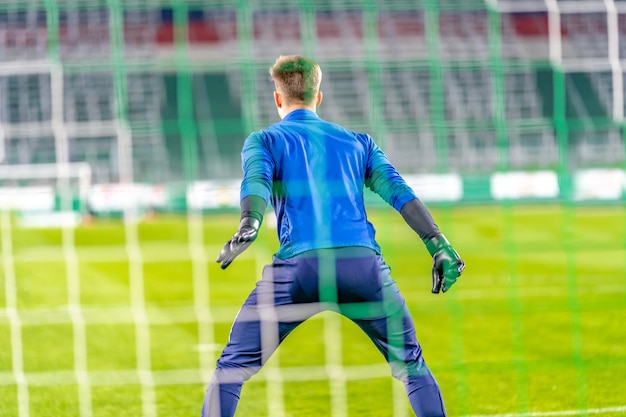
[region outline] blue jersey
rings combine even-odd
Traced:
[[[259,196],[272,204],[276,213],[280,246],[276,256],[285,260],[307,250],[352,246],[368,247],[380,254],[380,247],[375,239],[375,229],[367,219],[363,194],[365,185],[378,194],[398,211],[408,202],[417,197],[369,135],[350,131],[338,125],[322,120],[314,111],[299,109],[291,112],[279,122],[261,131],[253,133],[246,139],[242,152],[242,165],[244,176],[241,186],[241,199],[251,195]]]

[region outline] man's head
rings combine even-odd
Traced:
[[[322,77],[322,73],[318,64],[312,60],[299,55],[279,56],[269,71],[275,85],[274,97],[278,112],[281,118],[291,111],[300,108],[305,108],[313,110],[321,103],[322,95],[319,89]]]

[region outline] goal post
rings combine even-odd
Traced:
[[[91,170],[89,165],[85,163],[71,163],[67,164],[25,164],[5,166],[0,165],[0,210],[17,212],[25,226],[58,227],[65,225],[77,225],[80,221],[82,216],[88,214],[87,199],[91,183]]]

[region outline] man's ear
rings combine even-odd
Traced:
[[[317,95],[316,96],[316,107],[317,107],[321,104],[323,97],[323,95],[321,91],[318,91]]]
[[[275,104],[277,108],[281,108],[283,104],[282,96],[279,92],[275,91],[274,92],[274,98]]]

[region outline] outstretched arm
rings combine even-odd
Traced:
[[[260,135],[253,133],[246,139],[242,152],[242,168],[244,176],[241,186],[241,216],[238,230],[234,235],[224,246],[217,258],[223,269],[227,268],[237,256],[247,249],[256,238],[267,206],[271,191],[274,165],[273,160]]]
[[[398,210],[411,228],[421,237],[433,259],[432,276],[432,293],[446,292],[456,281],[465,267],[464,263],[434,222],[432,215],[417,197],[385,155],[369,136],[365,137],[369,147],[369,155],[365,183],[370,189],[380,195],[385,201]]]
[[[439,230],[428,210],[419,199],[413,199],[404,205],[400,211],[401,214],[409,226],[418,234],[425,244],[428,251],[433,258],[432,275],[432,292],[437,294],[441,290],[445,293],[456,282],[465,267],[465,264],[458,254],[452,247],[446,238]]]

